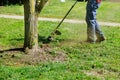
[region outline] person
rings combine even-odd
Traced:
[[[103,33],[100,28],[100,26],[97,21],[96,17],[97,13],[97,9],[98,9],[101,3],[101,0],[87,0],[86,11],[86,16],[87,30],[87,42],[93,43],[100,42],[104,41],[106,39]]]

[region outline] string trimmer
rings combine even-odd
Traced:
[[[55,35],[61,35],[61,33],[58,29],[65,19],[70,12],[76,4],[78,1],[85,1],[83,0],[76,0],[76,1],[71,7],[64,17],[63,18],[58,25],[53,31],[50,35],[51,36],[48,36],[47,40],[50,41],[52,41],[53,40]]]

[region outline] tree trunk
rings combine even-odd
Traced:
[[[24,48],[28,47],[30,49],[39,47],[38,46],[38,37],[37,24],[37,20],[38,22],[35,12],[35,8],[36,0],[24,0],[24,14],[25,28],[25,35],[24,44]]]
[[[25,50],[27,48],[31,49],[35,48],[36,50],[38,47],[38,32],[37,28],[38,24],[38,16],[42,9],[44,5],[47,1],[48,0],[24,0],[24,14],[25,28],[25,33],[24,46]]]

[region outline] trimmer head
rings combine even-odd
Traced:
[[[55,30],[53,33],[52,32],[50,36],[48,36],[47,40],[49,41],[53,41],[54,40],[54,36],[57,35],[61,35],[62,34],[59,30]]]
[[[55,33],[57,35],[61,35],[62,34],[59,30],[55,30],[54,34]]]
[[[52,41],[54,38],[51,36],[50,35],[47,39],[48,41]]]

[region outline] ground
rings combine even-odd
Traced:
[[[41,62],[45,62],[48,61],[53,62],[66,61],[67,59],[67,55],[62,51],[54,51],[49,45],[48,47],[48,43],[46,47],[46,44],[43,44],[43,47],[36,50],[26,50],[26,51],[25,53],[23,48],[19,48],[7,50],[0,51],[1,55],[0,53],[0,57],[4,60],[5,64],[10,65],[19,65],[17,64],[21,65],[26,64],[30,65],[34,65]]]

